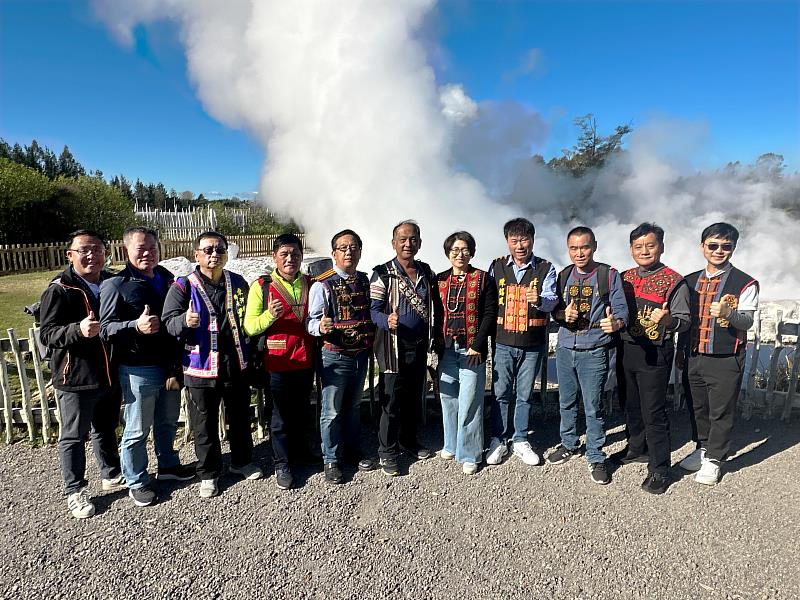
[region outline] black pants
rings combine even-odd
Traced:
[[[624,397],[629,453],[634,454],[649,454],[648,471],[666,476],[670,465],[670,447],[669,424],[666,401],[667,389],[675,350],[671,343],[661,346],[645,346],[625,342],[621,348],[624,376],[620,381],[621,393]]]
[[[294,371],[270,372],[270,389],[273,401],[273,405],[270,429],[275,469],[284,468],[291,464],[309,458],[308,430],[311,422],[309,401],[314,375],[314,369],[303,369]]]
[[[87,435],[91,435],[94,456],[103,478],[110,479],[118,476],[121,471],[116,431],[119,421],[121,402],[121,395],[118,389],[107,389],[72,392],[58,390],[60,418],[59,457],[66,495],[77,492],[88,485],[85,475],[86,466],[85,443]]]
[[[699,446],[706,449],[706,458],[723,461],[728,455],[735,414],[735,410],[742,382],[745,353],[740,355],[730,355],[720,356],[699,354],[689,357],[687,369],[691,393],[690,413],[694,418]]]
[[[428,340],[423,340],[414,344],[399,339],[399,367],[397,373],[381,373],[379,387],[381,407],[379,430],[379,458],[396,458],[400,450],[399,445],[413,450],[417,445],[417,424],[420,416],[422,395],[425,391],[424,387],[426,381]]]
[[[252,461],[253,445],[251,432],[250,405],[250,387],[241,383],[225,383],[217,381],[215,387],[188,387],[190,399],[188,404],[195,443],[195,452],[198,460],[196,468],[199,479],[213,479],[220,476],[222,467],[221,447],[218,428],[220,401],[224,403],[231,454],[231,465],[238,467],[244,466]]]

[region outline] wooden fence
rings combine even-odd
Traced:
[[[24,244],[0,245],[0,275],[62,269],[66,264],[66,251],[70,245],[65,243],[55,244]],[[232,236],[228,238],[230,242],[235,242],[239,247],[239,257],[268,256],[272,251],[272,244],[277,235],[248,235],[246,236]],[[193,239],[175,240],[162,239],[159,243],[161,260],[183,256],[190,259],[194,257]],[[123,242],[119,240],[107,242],[108,255],[116,264],[123,263],[126,259]],[[297,234],[303,239],[303,234]]]

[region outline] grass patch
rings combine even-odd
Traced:
[[[38,301],[49,282],[59,274],[61,270],[11,275],[0,277],[0,337],[7,337],[6,328],[14,328],[18,338],[28,338],[28,329],[33,325],[33,318],[23,312],[24,307]]]

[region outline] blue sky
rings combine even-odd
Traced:
[[[792,171],[800,164],[800,100],[798,96],[798,39],[800,27],[800,3],[763,1],[581,2],[503,2],[448,0],[439,4],[424,34],[435,42],[431,60],[440,83],[461,83],[475,100],[518,101],[542,114],[550,128],[546,142],[535,150],[550,158],[575,141],[574,117],[593,112],[603,133],[629,122],[635,128],[655,118],[684,119],[708,128],[707,143],[690,159],[701,167],[712,168],[734,160],[748,162],[765,152],[782,153]],[[239,194],[257,189],[264,155],[260,146],[245,133],[227,128],[206,115],[186,77],[186,64],[174,25],[165,22],[137,30],[137,42],[132,49],[120,46],[94,17],[88,4],[80,1],[0,0],[0,136],[11,142],[28,143],[33,138],[57,151],[66,143],[85,167],[148,181],[162,181],[170,189]]]

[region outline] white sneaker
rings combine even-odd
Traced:
[[[232,473],[238,474],[244,477],[245,480],[256,480],[263,477],[263,472],[260,467],[253,463],[249,463],[240,467],[231,466],[229,470]]]
[[[86,487],[78,492],[69,495],[67,499],[68,507],[73,517],[80,519],[89,518],[95,514],[95,507],[91,501]]]
[[[219,492],[217,484],[217,479],[216,478],[212,479],[202,479],[200,483],[199,494],[200,498],[210,498],[216,496]]]
[[[504,456],[508,455],[508,450],[507,445],[497,438],[492,438],[487,453],[486,462],[490,465],[497,465],[501,463]]]
[[[469,475],[474,475],[478,469],[478,464],[470,462],[464,462],[462,469],[464,474]]]
[[[701,468],[703,460],[705,456],[705,448],[695,449],[695,450],[681,461],[680,461],[679,465],[682,469],[693,472],[699,471]]]
[[[696,474],[694,480],[698,483],[711,486],[715,485],[719,482],[720,468],[719,460],[708,459],[704,457],[702,461],[702,466]]]
[[[439,453],[440,458],[444,460],[450,460],[454,459],[455,455],[455,454],[448,451],[444,449],[442,449]]]
[[[108,479],[102,478],[102,491],[108,491],[117,490],[125,487],[125,481],[123,476],[120,473],[118,476],[113,478]]]
[[[528,465],[533,466],[540,464],[541,460],[540,456],[533,450],[529,442],[524,441],[522,442],[513,442],[512,447],[514,455],[522,459],[523,462]]]

